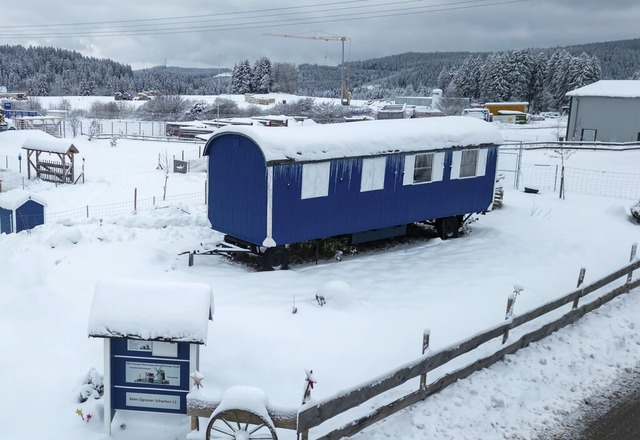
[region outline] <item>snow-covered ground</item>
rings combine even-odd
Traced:
[[[113,102],[115,97],[109,96],[43,96],[41,97],[33,97],[46,109],[60,109],[60,104],[63,99],[69,102],[73,109],[89,110],[91,106],[94,102],[105,103]],[[241,107],[253,105],[263,108],[269,108],[271,105],[250,104],[246,99],[244,95],[230,95],[185,95],[181,97],[185,99],[196,102],[202,102],[213,105],[218,98],[230,100],[235,102]],[[304,98],[303,96],[279,93],[271,93],[266,95],[255,94],[256,99],[262,97],[274,99],[276,104],[285,102],[290,104]],[[334,103],[340,106],[340,100],[331,98],[320,98],[314,97],[314,101],[318,103]],[[129,101],[119,101],[126,105],[136,108],[144,104],[146,100],[133,100]],[[365,101],[359,100],[353,100],[352,105],[356,106],[363,105]]]
[[[0,166],[2,179],[13,187],[23,185],[47,203],[47,215],[71,211],[64,221],[52,221],[29,232],[0,236],[0,425],[4,438],[90,440],[104,439],[101,399],[80,404],[77,397],[90,368],[103,372],[103,340],[87,337],[87,326],[96,282],[112,278],[197,282],[212,286],[216,308],[199,364],[206,392],[216,397],[235,384],[262,388],[271,404],[295,408],[301,400],[306,368],[313,370],[317,383],[311,397],[320,399],[369,380],[420,356],[423,330],[430,328],[432,351],[449,345],[503,321],[506,301],[515,283],[525,287],[515,306],[516,315],[573,290],[581,267],[585,267],[587,284],[627,264],[631,245],[640,240],[640,226],[632,221],[628,208],[637,201],[567,193],[565,201],[547,190],[534,195],[506,187],[503,207],[478,218],[467,237],[446,241],[433,239],[400,245],[374,253],[345,255],[344,260],[294,266],[288,271],[258,272],[222,257],[197,257],[192,268],[179,253],[220,237],[208,227],[205,204],[179,195],[203,193],[206,177],[204,172],[168,175],[167,196],[178,203],[161,204],[165,174],[157,168],[159,154],[197,159],[198,145],[120,139],[114,148],[108,140],[72,139],[80,153],[75,160],[85,159],[85,184],[62,185],[26,180],[25,162],[20,176],[16,159],[25,138],[44,135],[36,131],[0,132]],[[474,439],[533,439],[539,433],[550,433],[580,413],[585,398],[605,392],[620,373],[637,367],[640,360],[640,338],[636,329],[640,298],[633,292],[599,309],[579,322],[363,432],[357,438]],[[119,439],[184,439],[190,428],[186,417],[118,411],[113,427],[126,423],[126,430],[114,429],[112,436]],[[626,171],[640,160],[640,152],[610,153],[578,152],[569,161],[595,170]],[[557,127],[552,123],[529,127],[500,126],[504,137],[510,140],[556,139]],[[87,218],[85,208],[131,202],[135,190],[139,198],[156,197],[156,204],[133,212],[115,210]],[[525,162],[556,161],[540,152],[531,152],[524,155]],[[311,431],[311,436],[350,421],[346,417]],[[390,393],[399,396],[418,386],[413,382]],[[327,304],[320,307],[314,296],[321,289]],[[87,422],[75,414],[77,409],[94,416]],[[291,431],[281,431],[280,439],[295,438]]]

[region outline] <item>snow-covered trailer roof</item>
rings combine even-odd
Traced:
[[[416,152],[456,147],[473,146],[502,143],[502,139],[498,129],[486,121],[460,116],[450,116],[431,119],[425,118],[372,121],[349,123],[325,124],[297,127],[279,128],[270,128],[255,126],[227,126],[220,129],[210,138],[205,147],[204,154],[208,155],[208,148],[218,137],[230,134],[238,134],[251,139],[261,150],[267,163],[295,161],[299,162],[328,160],[336,158],[371,156],[400,152]]]
[[[0,208],[11,210],[15,210],[21,206],[29,200],[32,200],[43,206],[46,206],[46,204],[39,196],[35,196],[27,191],[19,189],[15,189],[15,190],[5,193],[0,194]]]
[[[567,92],[566,96],[574,97],[573,96],[579,97],[583,96],[588,97],[603,97],[626,98],[636,98],[640,97],[640,81],[636,80],[601,80],[580,88]]]
[[[213,294],[209,285],[198,283],[115,279],[99,281],[96,286],[89,320],[88,331],[90,337],[112,337],[147,340],[155,340],[175,342],[206,343],[208,323],[213,313]]]
[[[65,154],[75,154],[79,153],[76,147],[70,141],[53,137],[47,138],[41,137],[39,138],[27,138],[22,145],[22,149],[46,152],[49,152]]]

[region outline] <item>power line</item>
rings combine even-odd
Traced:
[[[282,17],[304,14],[310,12],[296,12],[285,14],[273,14],[250,17],[228,18],[206,21],[202,21],[179,23],[160,23],[161,27],[146,29],[135,28],[78,32],[56,31],[47,31],[43,33],[10,33],[6,31],[0,32],[0,38],[10,39],[27,38],[63,38],[86,37],[114,37],[156,35],[164,35],[188,33],[217,32],[258,29],[289,26],[382,18],[419,14],[452,11],[525,2],[531,0],[502,0],[490,2],[483,0],[469,0],[452,3],[398,8],[377,11],[355,12],[327,18],[304,17],[300,18],[283,18],[279,20],[266,20],[265,18],[277,16]],[[167,19],[147,19],[141,20],[84,23],[79,23],[78,26],[87,26],[95,24],[111,24],[139,22],[153,20],[169,20]],[[396,6],[402,4],[421,2],[424,0],[406,0],[396,2],[367,5],[375,7]],[[332,8],[312,12],[334,12],[340,10],[350,10],[363,8],[363,6]],[[178,26],[203,22],[203,26]],[[263,11],[275,11],[295,8],[275,8]],[[242,19],[241,23],[224,24],[224,21],[237,21]],[[193,16],[174,18],[177,19],[193,18]],[[247,23],[247,19],[259,19]],[[260,11],[249,11],[244,13],[256,13]],[[351,3],[359,3],[359,0]],[[227,13],[226,15],[237,13]]]
[[[368,0],[352,0],[350,1],[345,1],[302,6],[295,6],[247,11],[235,12],[229,12],[206,14],[202,14],[187,16],[157,18],[124,20],[91,22],[77,23],[79,22],[71,23],[47,24],[30,25],[27,27],[36,26],[83,26],[103,24],[136,23],[145,22],[178,20],[195,18],[210,17],[216,17],[228,15],[242,15],[247,14],[287,10],[288,11],[295,9],[303,9],[321,6],[352,3],[361,3]],[[23,25],[12,25],[6,26],[2,25],[4,29],[26,27]]]

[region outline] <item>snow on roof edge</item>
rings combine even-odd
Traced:
[[[502,140],[499,130],[491,124],[477,119],[458,116],[445,116],[447,117],[367,121],[347,123],[323,124],[298,127],[286,127],[226,126],[218,130],[205,145],[204,154],[208,155],[209,146],[218,138],[229,134],[243,136],[254,142],[261,150],[267,163],[283,161],[316,161],[387,154],[394,152],[414,152],[434,150],[446,148],[495,144],[500,144]]]
[[[566,93],[566,96],[587,97],[600,97],[623,98],[636,98],[640,97],[640,80],[601,80],[591,84],[575,89]]]
[[[66,154],[71,153],[75,154],[79,153],[78,149],[74,145],[74,144],[67,140],[58,138],[52,136],[51,138],[27,138],[22,145],[22,149],[33,150],[38,151],[60,153]]]
[[[33,200],[43,206],[47,205],[39,195],[35,195],[25,190],[21,189],[15,189],[4,193],[0,194],[0,208],[10,210],[14,210],[21,206],[29,200]]]
[[[207,338],[208,322],[213,316],[213,294],[210,286],[203,283],[145,280],[110,279],[99,281],[96,286],[88,324],[88,333],[90,337],[119,337],[124,338],[205,344]]]

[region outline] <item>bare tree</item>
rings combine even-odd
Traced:
[[[576,151],[575,149],[564,148],[563,142],[560,147],[551,151],[552,152],[547,153],[548,156],[554,158],[559,158],[561,162],[560,186],[559,193],[559,198],[565,200],[565,161],[569,159]]]
[[[166,201],[167,186],[168,182],[169,174],[169,158],[166,149],[164,153],[159,154],[158,161],[158,169],[162,169],[164,172],[165,179],[164,177],[163,196],[163,201]]]
[[[71,129],[73,137],[76,137],[80,129],[81,124],[81,120],[83,112],[79,110],[71,110],[68,114],[67,123]]]

